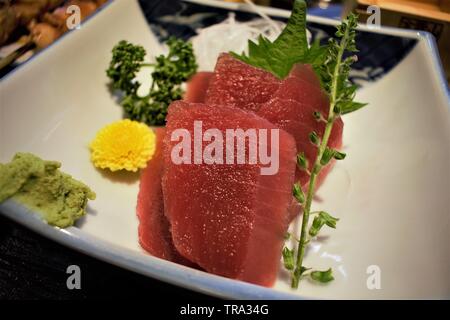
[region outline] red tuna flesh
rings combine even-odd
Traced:
[[[279,130],[279,171],[274,175],[260,175],[260,164],[173,164],[171,157],[171,148],[180,142],[171,140],[171,135],[174,130],[182,128],[187,129],[193,138],[193,122],[202,120],[203,132],[211,128],[218,128],[225,138],[225,129],[276,129],[273,124],[251,112],[225,106],[214,106],[176,101],[171,104],[168,115],[165,140],[163,186],[165,213],[171,223],[173,242],[179,253],[209,272],[228,277],[266,286],[272,285],[276,279],[285,232],[288,226],[289,218],[287,210],[292,198],[292,186],[294,182],[296,149],[294,138],[283,130]],[[203,147],[210,142],[203,142]],[[248,155],[248,143],[246,149]]]
[[[204,102],[206,97],[206,93],[210,83],[210,81],[213,75],[213,72],[198,72],[190,78],[187,84],[187,89],[184,98],[185,101],[190,102]]]
[[[311,143],[309,139],[309,133],[315,131],[319,136],[323,136],[326,124],[322,121],[318,121],[314,118],[313,111],[319,111],[325,120],[328,114],[329,101],[325,93],[321,90],[319,80],[310,66],[300,65],[295,65],[289,76],[282,82],[279,88],[270,101],[262,105],[257,113],[277,126],[292,134],[296,140],[297,144],[297,148],[299,152],[304,152],[311,169],[314,161],[317,155],[318,148]],[[342,146],[343,123],[341,118],[337,118],[335,122],[328,143],[329,147],[338,149]],[[305,187],[309,181],[309,177],[305,171],[297,170],[297,179],[300,180],[301,185]],[[326,175],[329,171],[329,167],[325,167],[318,178],[317,187],[321,184]]]
[[[156,131],[157,139],[157,144],[155,154],[149,162],[146,168],[142,170],[140,180],[140,189],[138,194],[137,209],[137,213],[139,220],[138,232],[140,245],[151,254],[160,258],[190,266],[194,265],[178,254],[174,246],[170,231],[170,225],[164,213],[164,207],[161,183],[161,179],[163,162],[162,152],[163,148],[162,144],[165,133],[165,129],[159,127]]]
[[[320,82],[310,65],[306,65],[296,64],[293,68],[287,78],[283,81],[278,90],[270,101],[262,105],[258,112],[259,115],[281,128],[292,134],[296,140],[297,148],[298,152],[304,152],[309,164],[309,169],[311,170],[318,151],[317,147],[310,142],[309,133],[315,131],[319,136],[323,136],[325,128],[325,123],[321,121],[317,121],[313,115],[313,111],[319,111],[325,120],[328,114],[329,101],[326,95],[321,91]],[[338,118],[335,122],[330,136],[328,146],[335,149],[340,149],[342,145],[343,125],[342,119]],[[319,188],[334,165],[334,159],[330,164],[323,168],[319,174],[316,181],[315,189]],[[305,191],[308,187],[309,179],[309,175],[303,170],[297,169],[296,176],[296,181],[299,181]],[[297,216],[301,209],[296,200],[294,199],[289,210],[290,219],[292,220]]]
[[[237,107],[244,110],[257,111],[262,103],[267,102],[277,90],[281,82],[277,78],[270,73],[258,68],[254,67],[234,58],[226,53],[222,53],[219,58],[216,65],[214,74],[207,92],[205,102],[209,104],[224,105]]]
[[[311,65],[299,64],[294,65],[289,75],[283,80],[279,80],[267,71],[248,65],[227,54],[222,54],[218,60],[212,80],[206,96],[206,103],[235,106],[239,108],[253,111],[270,122],[292,134],[296,140],[298,150],[304,152],[311,166],[317,154],[317,148],[309,142],[309,132],[316,131],[319,136],[323,135],[325,123],[316,121],[313,115],[313,111],[319,111],[326,118],[329,111],[329,101],[327,96],[321,89],[320,82]],[[328,145],[333,148],[340,148],[342,144],[343,121],[339,118],[335,122]],[[304,172],[297,170],[297,178],[305,188],[310,177]],[[330,168],[326,167],[319,177],[317,187],[323,181]]]
[[[321,86],[320,81],[315,72],[310,64],[295,64],[290,72],[289,77],[295,77],[310,83],[311,84],[316,87],[321,88]]]
[[[318,148],[311,143],[309,139],[309,133],[313,131],[317,132],[319,136],[322,136],[325,128],[325,123],[316,121],[313,115],[314,110],[308,106],[294,100],[275,98],[266,104],[264,104],[258,112],[259,115],[268,120],[280,128],[290,133],[295,137],[298,151],[304,153],[311,167],[317,154]],[[333,148],[340,148],[342,143],[342,122],[339,118],[335,124],[331,133],[328,145]],[[309,181],[309,177],[304,171],[298,170],[297,177],[303,186]]]

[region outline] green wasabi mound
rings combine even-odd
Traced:
[[[7,199],[11,198],[22,204],[31,210],[40,214],[42,218],[52,225],[64,228],[73,225],[75,221],[86,214],[85,210],[88,200],[94,200],[96,196],[94,192],[87,186],[81,182],[74,179],[71,176],[60,171],[61,163],[53,161],[45,161],[30,153],[17,153],[9,164],[0,164],[0,204]]]

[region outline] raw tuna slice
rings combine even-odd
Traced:
[[[263,105],[257,114],[268,120],[280,128],[285,130],[295,136],[298,152],[304,152],[310,164],[312,164],[317,154],[317,147],[312,144],[309,139],[309,133],[313,131],[317,132],[320,136],[323,135],[326,123],[317,121],[313,115],[314,110],[309,106],[293,100],[275,98]],[[329,142],[329,146],[333,148],[340,148],[342,143],[342,121],[338,119],[332,131]],[[298,170],[297,177],[300,181],[303,186],[309,181],[309,177],[304,171]]]
[[[155,154],[141,174],[137,205],[137,213],[139,220],[138,232],[140,245],[147,251],[154,256],[175,262],[187,265],[194,265],[178,254],[173,244],[170,232],[170,225],[164,213],[164,207],[161,184],[162,164],[162,149],[163,151],[162,143],[165,132],[165,129],[160,128],[156,130],[157,138],[157,146]]]
[[[296,141],[298,150],[304,152],[311,166],[317,154],[317,148],[309,142],[309,133],[315,131],[321,136],[326,125],[322,122],[317,122],[313,116],[314,111],[320,111],[325,119],[328,115],[329,103],[327,96],[322,90],[319,79],[310,65],[298,64],[294,65],[288,77],[282,80],[278,80],[268,72],[248,65],[234,58],[227,54],[223,54],[218,61],[213,79],[207,93],[207,102],[236,106],[240,108],[252,110],[275,125],[285,130],[293,135]],[[343,121],[339,118],[335,123],[330,137],[329,146],[338,149],[342,146]],[[304,189],[308,187],[309,177],[304,171],[297,170],[296,179],[300,181]],[[317,179],[316,188],[320,186],[333,166],[333,162],[322,170]]]
[[[258,68],[249,65],[234,58],[230,54],[222,53],[218,59],[215,69],[214,75],[212,79],[207,93],[205,102],[210,104],[234,106],[244,110],[257,111],[262,103],[269,101],[273,94],[277,91],[280,81],[270,73]]]
[[[184,98],[185,101],[190,102],[204,102],[206,97],[206,93],[210,83],[210,81],[213,75],[213,72],[198,72],[188,81],[187,85],[187,89]]]
[[[165,212],[171,223],[173,241],[179,253],[209,272],[228,277],[266,286],[272,285],[275,281],[280,261],[280,256],[289,219],[287,210],[292,198],[292,186],[294,182],[296,149],[294,138],[283,130],[279,130],[279,171],[273,175],[260,175],[260,164],[200,164],[175,164],[171,159],[172,148],[180,142],[170,140],[175,129],[186,129],[194,141],[194,121],[202,121],[202,132],[214,128],[219,129],[225,139],[225,129],[276,129],[273,124],[251,112],[225,106],[212,106],[205,104],[195,104],[178,101],[171,104],[168,115],[165,142],[163,184]],[[204,148],[211,142],[203,142]],[[194,154],[192,140],[192,159]],[[249,150],[246,143],[247,156]],[[225,147],[221,151],[226,154]]]
[[[234,58],[228,54],[222,54],[219,58],[206,97],[206,103],[222,105],[229,105],[244,109],[253,111],[270,122],[292,134],[296,140],[298,150],[304,152],[311,166],[317,153],[317,148],[309,142],[309,133],[315,131],[320,135],[324,133],[325,123],[314,120],[313,111],[320,111],[325,119],[329,110],[329,102],[326,94],[322,91],[319,79],[310,65],[300,64],[294,65],[287,79],[279,80],[267,71],[248,65]],[[335,123],[330,139],[329,146],[333,148],[340,148],[342,144],[343,121],[339,118]],[[298,170],[297,177],[304,187],[309,179],[306,173]],[[330,168],[324,168],[323,173],[319,176],[317,186],[321,184]]]
[[[310,64],[295,64],[290,72],[289,77],[295,77],[308,82],[314,86],[320,88],[321,88],[320,81],[315,72]]]
[[[320,82],[310,66],[300,65],[295,65],[289,76],[280,85],[278,90],[270,101],[262,105],[257,113],[277,126],[292,134],[296,140],[298,152],[304,152],[308,160],[311,167],[317,155],[317,147],[312,144],[309,139],[309,133],[314,131],[320,136],[324,135],[325,123],[314,118],[313,111],[320,111],[325,120],[328,114],[329,102],[327,97],[320,87]],[[340,148],[342,144],[343,123],[340,117],[335,122],[328,144],[331,148]],[[297,170],[297,179],[305,188],[310,178],[305,171]],[[330,168],[326,167],[320,175],[317,183],[317,187],[321,184]]]

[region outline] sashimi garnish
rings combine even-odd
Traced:
[[[315,281],[325,283],[334,279],[331,268],[322,272],[302,265],[307,245],[311,239],[315,237],[324,225],[335,229],[338,219],[323,211],[311,212],[312,201],[318,179],[325,170],[329,170],[329,163],[334,160],[343,160],[346,155],[329,145],[330,138],[334,124],[340,120],[341,115],[355,111],[365,106],[365,104],[353,101],[357,87],[351,84],[348,78],[351,65],[356,59],[355,54],[344,58],[344,54],[357,52],[355,40],[357,24],[357,16],[351,13],[337,28],[336,39],[331,38],[326,46],[322,46],[315,42],[308,48],[306,34],[306,2],[302,0],[296,0],[287,25],[278,38],[273,42],[261,36],[258,44],[249,41],[249,53],[240,55],[233,53],[234,57],[246,63],[268,71],[278,78],[283,79],[291,74],[296,82],[295,75],[300,73],[301,69],[292,68],[296,64],[310,64],[319,77],[321,87],[327,95],[329,101],[327,106],[320,102],[314,103],[316,109],[311,112],[316,121],[326,124],[323,132],[310,131],[309,140],[316,147],[317,153],[311,165],[306,156],[310,150],[299,150],[297,166],[309,176],[309,181],[306,196],[303,191],[301,182],[294,183],[293,194],[298,203],[302,205],[302,211],[303,215],[300,235],[295,248],[284,247],[283,252],[284,266],[291,272],[291,286],[297,289],[300,279],[309,275]],[[312,214],[315,218],[309,227],[309,218]],[[310,82],[311,86],[316,87],[318,83]],[[308,77],[300,80],[308,83]],[[304,92],[296,92],[304,95]],[[320,108],[325,105],[325,109]]]

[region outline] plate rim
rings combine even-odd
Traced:
[[[302,296],[284,292],[233,279],[227,278],[191,268],[150,255],[122,247],[91,235],[76,227],[70,227],[63,229],[49,225],[34,212],[19,203],[10,199],[0,204],[0,214],[41,235],[58,243],[82,253],[130,271],[178,286],[220,298],[239,299],[274,300],[278,299],[287,300],[295,300],[318,299],[310,296]]]

